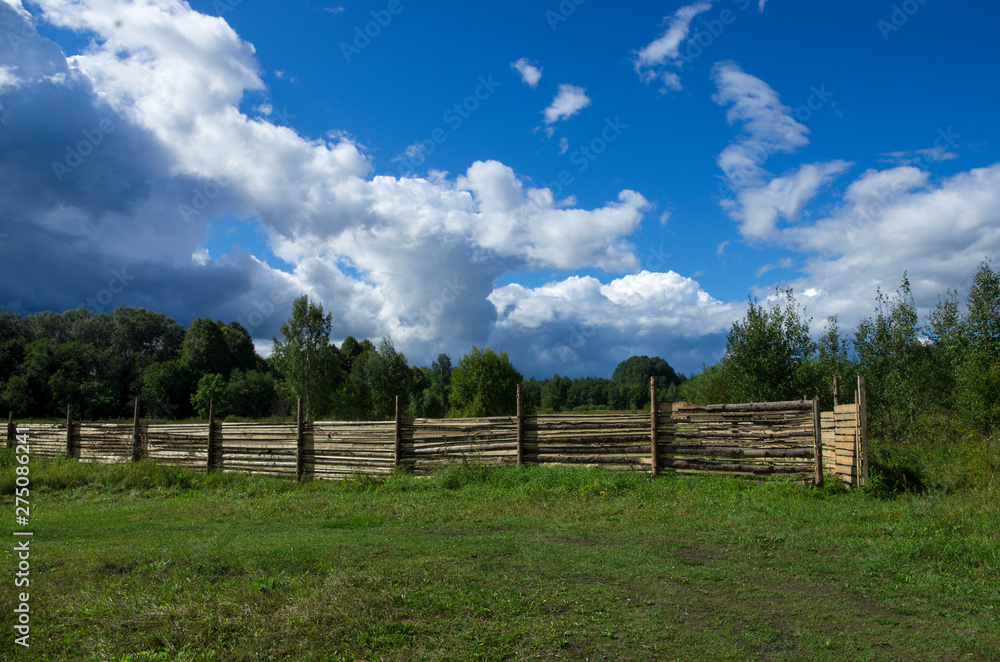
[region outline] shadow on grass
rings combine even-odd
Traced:
[[[899,494],[910,493],[918,494],[926,491],[928,487],[925,465],[922,459],[913,449],[886,443],[872,443],[869,453],[871,476],[865,488],[865,492],[877,498],[891,498]]]

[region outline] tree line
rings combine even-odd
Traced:
[[[730,328],[724,359],[679,386],[679,398],[700,404],[784,400],[818,395],[825,409],[832,406],[832,379],[840,378],[842,402],[854,402],[857,375],[865,375],[870,430],[883,439],[899,441],[959,434],[962,429],[987,434],[1000,427],[1000,276],[990,262],[981,263],[963,302],[956,291],[946,291],[921,323],[906,273],[896,293],[878,292],[874,313],[862,319],[852,332],[841,332],[835,316],[828,319],[823,332],[816,341],[809,335],[809,322],[791,290],[779,291],[767,306],[752,298],[747,314]]]
[[[678,399],[680,386],[687,378],[677,373],[665,360],[659,357],[633,356],[619,363],[610,379],[593,377],[578,378],[556,375],[544,380],[530,379],[524,383],[524,397],[530,408],[544,412],[618,410],[642,410],[650,404],[650,378],[656,375],[658,382],[658,401],[670,401]]]
[[[675,393],[683,379],[661,358],[631,357],[620,364],[611,379],[554,377],[546,380],[525,380],[505,352],[475,346],[455,364],[443,353],[429,366],[411,366],[389,337],[376,342],[347,337],[338,346],[331,340],[332,316],[303,295],[294,301],[290,318],[282,323],[270,357],[264,359],[256,353],[251,336],[240,323],[198,318],[185,328],[160,312],[124,307],[107,314],[75,309],[62,313],[44,312],[23,316],[0,310],[0,411],[12,411],[19,417],[60,417],[71,404],[76,417],[86,420],[110,420],[130,417],[135,397],[141,398],[144,416],[168,419],[206,418],[213,400],[217,417],[253,418],[290,415],[298,398],[303,397],[310,419],[383,420],[394,417],[396,396],[400,396],[406,417],[425,417],[511,415],[516,411],[516,386],[523,383],[527,411],[560,411],[572,409],[640,409],[649,403],[648,378],[657,374],[663,387],[661,399]]]
[[[988,261],[981,264],[965,297],[949,289],[921,323],[906,275],[895,293],[878,292],[875,311],[846,333],[831,316],[817,339],[810,336],[810,321],[791,290],[779,291],[765,304],[751,298],[746,315],[731,326],[723,360],[685,379],[660,357],[634,356],[620,362],[611,377],[524,379],[505,352],[475,346],[455,364],[443,353],[429,366],[411,366],[389,337],[375,342],[348,337],[338,346],[331,340],[332,316],[305,296],[297,298],[267,360],[256,354],[249,332],[238,323],[199,318],[185,328],[160,312],[122,307],[108,314],[77,310],[20,315],[0,311],[0,411],[12,410],[20,417],[61,417],[69,404],[82,419],[105,420],[130,417],[134,397],[142,397],[144,416],[175,419],[206,416],[210,400],[215,400],[217,415],[254,418],[289,415],[297,398],[304,398],[311,419],[384,420],[394,416],[396,396],[401,397],[406,417],[511,415],[516,411],[516,386],[523,383],[526,411],[639,410],[649,406],[649,377],[658,376],[660,400],[682,400],[700,404],[771,401],[819,397],[825,410],[833,406],[832,381],[839,377],[842,402],[854,402],[857,375],[866,375],[870,429],[880,437],[894,440],[957,433],[961,429],[988,433],[1000,427],[1000,275]]]

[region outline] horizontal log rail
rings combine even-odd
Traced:
[[[593,465],[632,471],[778,475],[813,474],[817,485],[825,473],[836,473],[853,486],[863,483],[868,474],[864,387],[860,379],[858,404],[838,404],[833,412],[819,412],[814,400],[698,406],[680,402],[662,402],[647,414],[605,411],[590,415],[573,413],[533,415],[524,413],[523,391],[516,415],[463,419],[404,419],[400,401],[392,421],[309,421],[303,412],[293,423],[227,423],[214,421],[214,403],[210,403],[210,424],[172,424],[140,418],[140,403],[136,401],[133,422],[93,423],[76,421],[68,408],[65,423],[30,425],[32,452],[42,457],[70,456],[83,461],[110,463],[145,459],[167,465],[226,471],[243,471],[300,478],[343,478],[360,473],[380,475],[400,469],[425,473],[430,468],[457,462],[489,464],[558,464]],[[657,399],[656,383],[650,382],[651,402]],[[16,426],[13,414],[8,416],[8,429]]]

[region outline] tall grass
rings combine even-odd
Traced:
[[[912,442],[888,442],[876,440],[872,442],[870,455],[873,480],[866,491],[882,498],[906,492],[917,493],[932,492],[962,493],[967,498],[991,501],[1000,497],[1000,431],[987,435],[963,428],[955,416],[946,412],[922,415],[918,423],[919,433]]]
[[[140,492],[173,495],[195,490],[216,490],[243,493],[278,493],[293,489],[292,482],[234,473],[207,473],[179,467],[159,465],[147,459],[134,463],[110,464],[91,464],[68,458],[47,458],[31,462],[30,481],[32,493],[43,493],[70,490],[115,494]],[[15,494],[16,482],[14,449],[0,449],[0,495],[6,496]]]
[[[628,472],[613,472],[595,468],[583,469],[570,467],[518,466],[491,467],[464,463],[445,467],[425,477],[418,477],[400,473],[384,482],[380,489],[395,491],[443,491],[466,490],[484,494],[501,494],[515,497],[519,496],[553,494],[564,495],[574,494],[608,496],[641,491],[651,483],[650,475]]]
[[[616,496],[628,493],[642,493],[651,483],[650,475],[628,472],[612,472],[597,468],[518,466],[492,467],[465,463],[448,466],[423,477],[403,472],[387,475],[356,475],[346,480],[333,482],[307,481],[299,486],[290,479],[256,476],[239,473],[208,472],[157,464],[149,460],[118,464],[91,464],[68,458],[48,458],[31,463],[31,490],[42,493],[69,490],[114,494],[142,492],[173,496],[188,491],[215,491],[242,494],[277,494],[299,489],[324,489],[337,491],[389,493],[470,491],[478,494],[510,497],[556,495]],[[16,458],[12,449],[1,449],[0,454],[0,495],[14,495]]]
[[[1000,434],[996,433],[988,436],[965,430],[960,438],[950,442],[921,445],[920,452],[928,473],[939,487],[953,491],[969,491],[980,493],[984,498],[1000,496]]]

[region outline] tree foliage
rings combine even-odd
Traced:
[[[854,346],[860,371],[866,376],[867,383],[869,419],[876,424],[878,433],[888,438],[900,439],[908,428],[912,430],[916,412],[915,369],[920,348],[919,338],[918,317],[908,278],[904,275],[900,288],[892,297],[879,290],[875,315],[861,320],[855,333]]]
[[[182,357],[189,369],[200,377],[207,374],[227,375],[231,370],[229,366],[230,355],[220,324],[208,318],[197,318],[189,326],[182,345]]]
[[[564,376],[560,377],[557,373],[553,378],[544,382],[541,388],[541,407],[546,410],[553,411],[561,411],[567,408],[569,392],[572,382],[569,377]]]
[[[216,408],[215,415],[221,417],[225,415],[226,404],[224,400],[226,385],[226,379],[220,374],[206,374],[199,379],[196,391],[191,397],[191,402],[200,417],[205,419],[209,416],[212,402],[214,399]]]
[[[451,360],[448,354],[443,353],[438,356],[436,361],[432,363],[430,379],[433,395],[440,404],[445,412],[450,406],[449,394],[451,389],[451,376],[453,368]]]
[[[396,396],[402,397],[402,407],[407,409],[413,388],[413,376],[402,353],[398,352],[390,338],[383,338],[378,347],[363,351],[356,359],[349,379],[356,397],[364,406],[363,417],[378,420],[386,420],[394,417]]]
[[[196,389],[199,378],[184,359],[176,359],[150,365],[143,371],[141,395],[145,410],[148,415],[159,418],[185,418],[193,415],[194,409],[191,400],[191,395]]]
[[[273,338],[273,363],[283,375],[293,395],[304,399],[309,418],[321,416],[333,407],[332,397],[342,378],[339,352],[330,339],[332,314],[324,314],[322,305],[311,304],[304,294],[293,302],[292,317],[280,325],[281,339]]]
[[[898,289],[890,295],[879,289],[873,314],[862,319],[849,336],[841,332],[836,317],[831,317],[815,343],[808,337],[808,323],[789,290],[765,308],[753,300],[744,319],[734,324],[728,338],[726,357],[718,364],[708,367],[679,387],[680,398],[701,404],[756,400],[775,400],[819,394],[824,409],[830,406],[832,378],[840,378],[841,402],[854,402],[858,374],[866,376],[869,428],[875,436],[894,441],[913,440],[926,435],[955,434],[940,426],[942,420],[958,421],[966,429],[987,434],[1000,428],[1000,275],[988,260],[980,265],[968,291],[964,312],[960,293],[948,290],[926,315],[926,324],[921,326],[909,279],[905,273]]]
[[[726,372],[726,362],[724,358],[720,363],[709,366],[704,366],[701,372],[689,378],[678,387],[678,400],[700,405],[723,404],[733,402],[729,389],[729,384]]]
[[[22,316],[0,310],[0,407],[22,417],[61,417],[71,405],[79,418],[95,420],[131,417],[133,398],[141,395],[144,415],[169,419],[207,413],[207,403],[215,398],[218,416],[258,417],[289,414],[296,396],[308,397],[311,418],[391,419],[397,395],[402,398],[408,417],[510,415],[516,410],[516,386],[523,382],[526,412],[603,409],[640,409],[648,403],[649,376],[659,377],[659,398],[705,404],[820,396],[824,408],[830,408],[832,379],[840,378],[842,402],[852,402],[857,374],[867,376],[870,430],[878,437],[910,440],[939,433],[941,419],[956,427],[988,433],[1000,427],[1000,275],[989,261],[981,263],[964,300],[959,292],[948,291],[928,313],[922,326],[906,274],[895,294],[878,293],[875,310],[851,331],[842,331],[835,315],[811,338],[808,319],[788,289],[762,303],[751,299],[745,316],[730,328],[724,359],[685,380],[660,357],[633,356],[620,363],[611,378],[562,376],[524,381],[506,353],[475,347],[454,366],[446,353],[427,367],[412,367],[388,337],[377,344],[347,336],[339,350],[331,339],[333,317],[304,297],[297,299],[267,362],[256,354],[250,334],[241,325],[199,317],[186,329],[158,312],[122,307],[109,314],[78,310]]]
[[[149,365],[176,357],[184,332],[182,327],[162,314],[136,308],[120,308],[110,314],[78,310],[61,313],[43,312],[23,317],[9,313],[0,316],[0,404],[23,415],[64,417],[67,406],[72,406],[78,416],[95,420],[119,417],[125,412],[131,413],[132,400],[142,389],[144,371]]]
[[[612,376],[609,391],[610,406],[614,409],[641,409],[650,403],[650,379],[655,375],[658,379],[658,391],[664,395],[671,384],[678,384],[683,380],[666,361],[659,357],[633,356],[619,363]]]
[[[225,411],[229,415],[245,418],[261,418],[270,414],[276,393],[275,381],[272,374],[253,370],[242,370],[238,368],[233,370],[226,384],[224,396]]]
[[[730,398],[740,402],[756,402],[789,400],[814,395],[807,392],[811,387],[801,369],[813,356],[817,348],[809,334],[809,321],[795,299],[793,291],[789,288],[783,292],[777,291],[769,306],[765,307],[755,299],[750,299],[748,311],[743,319],[733,324],[727,338],[725,370]]]
[[[958,366],[956,380],[958,387],[958,406],[965,424],[972,429],[987,432],[1000,426],[1000,275],[989,262],[983,262],[974,278],[968,297],[968,312],[960,331],[963,337],[961,343],[965,348],[962,359]]]
[[[451,394],[452,414],[459,416],[472,417],[509,415],[516,414],[516,386],[524,380],[521,374],[513,365],[507,353],[503,352],[498,353],[491,348],[481,349],[474,345],[472,350],[461,358],[458,365],[452,372]]]
[[[832,411],[834,396],[832,386],[834,379],[839,380],[841,402],[855,402],[858,371],[856,363],[851,359],[851,344],[849,339],[841,333],[836,316],[831,316],[827,321],[825,328],[817,343],[815,358],[812,362],[806,362],[801,369],[804,393],[809,397],[818,395],[823,409]]]

